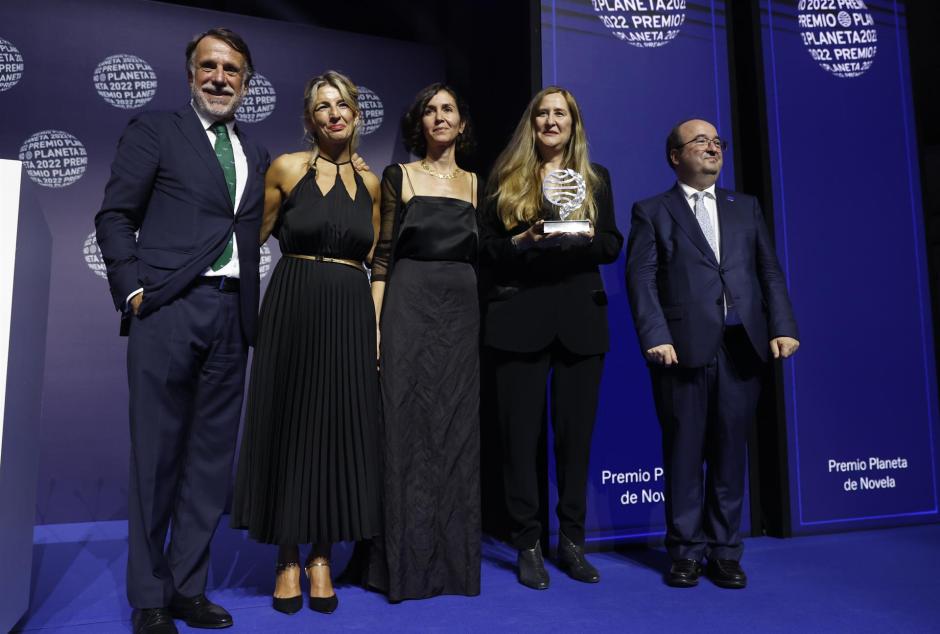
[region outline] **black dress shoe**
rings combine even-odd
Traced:
[[[559,533],[558,560],[559,567],[575,580],[587,583],[598,583],[600,579],[599,573],[595,567],[586,560],[583,550],[583,546],[579,546],[572,542],[564,533]]]
[[[170,613],[166,608],[150,608],[148,609],[134,609],[132,613],[132,622],[134,634],[177,634],[178,632]]]
[[[194,628],[217,629],[226,628],[232,626],[233,622],[231,615],[222,607],[209,601],[203,593],[195,597],[187,598],[177,594],[170,603],[169,611],[174,618],[182,620],[189,626]]]
[[[725,559],[709,559],[707,563],[706,574],[717,586],[732,589],[741,589],[746,587],[747,581],[746,575],[738,561]]]
[[[544,566],[544,562],[539,542],[537,541],[534,547],[529,549],[520,549],[518,553],[517,564],[517,570],[518,580],[521,584],[533,589],[542,590],[549,588],[549,576]]]
[[[667,585],[680,588],[693,587],[697,585],[702,572],[702,568],[698,561],[691,559],[674,560],[666,577]]]

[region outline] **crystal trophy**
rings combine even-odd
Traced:
[[[590,231],[591,223],[588,219],[574,220],[567,219],[584,203],[586,195],[585,181],[582,175],[571,168],[551,171],[542,182],[542,190],[544,198],[554,207],[560,220],[545,220],[543,226],[544,233],[578,233]]]

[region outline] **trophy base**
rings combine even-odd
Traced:
[[[543,226],[543,232],[546,234],[561,233],[581,233],[590,231],[591,223],[589,220],[568,220],[564,221],[544,221]]]

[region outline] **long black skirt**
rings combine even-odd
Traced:
[[[243,436],[241,444],[231,522],[234,528],[247,528],[253,538],[263,543],[285,544],[352,541],[374,537],[380,533],[379,390],[376,363],[375,313],[365,273],[343,264],[314,262],[286,257],[279,261],[264,299],[259,322],[259,334],[254,353]]]
[[[477,595],[480,589],[480,549],[481,527],[479,475],[479,314],[475,270],[467,263],[433,262],[404,259],[397,262],[386,293],[381,332],[381,387],[384,416],[384,535],[374,541],[366,583],[387,593],[391,601],[428,597],[440,594]]]

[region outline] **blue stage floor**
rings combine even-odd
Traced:
[[[574,583],[550,563],[551,589],[539,592],[518,585],[513,574],[514,551],[499,542],[485,541],[481,594],[478,598],[446,597],[389,605],[382,596],[353,587],[339,586],[340,608],[329,617],[306,610],[289,617],[272,611],[268,595],[273,577],[273,550],[245,540],[241,533],[221,528],[214,544],[209,596],[232,611],[236,625],[227,632],[327,632],[331,631],[538,632],[940,632],[940,524],[789,539],[756,538],[747,540],[743,563],[751,582],[743,592],[719,589],[705,579],[694,589],[671,589],[661,582],[667,556],[660,550],[640,548],[591,555],[602,576],[600,585]],[[124,581],[126,523],[120,521],[83,525],[44,526],[36,529],[31,610],[14,631],[91,633],[129,632],[130,611],[125,602]]]

